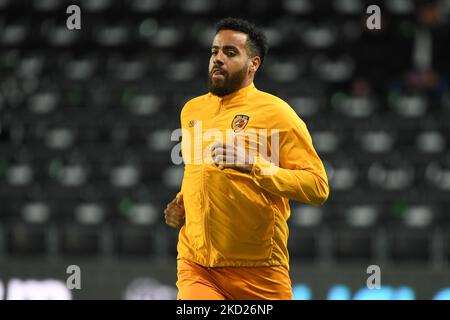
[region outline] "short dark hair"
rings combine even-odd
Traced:
[[[250,52],[249,52],[251,56],[259,56],[261,60],[261,66],[268,51],[268,43],[266,38],[262,31],[258,29],[255,25],[244,19],[236,18],[229,17],[221,20],[217,23],[216,28],[216,34],[222,30],[230,30],[242,32],[247,34],[247,46]]]

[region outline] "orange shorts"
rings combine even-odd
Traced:
[[[207,268],[185,259],[178,259],[178,279],[177,283],[178,291],[178,295],[177,299],[186,300],[268,300],[272,299],[281,300],[292,300],[292,293],[291,282],[288,270],[284,267],[280,266],[264,267],[221,267]]]

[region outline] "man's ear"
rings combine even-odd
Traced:
[[[254,73],[258,70],[261,64],[261,58],[258,56],[253,56],[250,61],[250,65],[249,69]]]

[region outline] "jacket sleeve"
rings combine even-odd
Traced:
[[[185,119],[184,114],[185,108],[187,104],[186,102],[185,106],[184,104],[180,113],[179,119],[180,123],[180,129],[184,129],[185,128],[184,117]],[[176,197],[177,198],[183,195],[182,190],[182,186],[180,186],[180,190],[181,191],[177,192]],[[183,169],[185,168],[185,164],[183,160]],[[181,138],[182,139],[183,139],[182,135]]]
[[[270,130],[279,129],[279,141],[278,164],[270,161],[260,155],[255,156],[251,175],[255,183],[262,188],[276,195],[308,204],[321,205],[327,200],[329,193],[329,188],[327,176],[322,162],[314,148],[311,137],[305,124],[289,106],[289,110],[285,110],[277,115]],[[271,150],[272,156],[276,150]]]

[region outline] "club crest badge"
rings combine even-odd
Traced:
[[[190,126],[190,128],[195,126],[198,122],[198,120],[190,120],[188,126],[189,128]]]
[[[234,132],[238,132],[243,130],[246,126],[249,120],[249,116],[243,115],[236,115],[233,120],[231,126]]]

